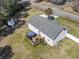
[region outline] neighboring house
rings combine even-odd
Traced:
[[[61,26],[54,20],[50,20],[40,16],[33,16],[29,22],[28,21],[28,26],[30,30],[31,30],[37,34],[41,34],[40,35],[45,38],[45,40],[50,46],[54,46],[55,45],[61,40],[65,37],[68,31],[65,27]]]

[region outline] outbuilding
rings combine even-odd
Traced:
[[[40,16],[32,16],[32,17],[28,23],[28,27],[29,29],[37,34],[40,34],[42,38],[43,37],[46,39],[44,39],[50,46],[54,46],[55,45],[61,40],[65,37],[68,31],[68,29],[66,27],[62,26],[59,24],[54,20],[50,20]]]

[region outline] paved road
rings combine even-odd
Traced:
[[[59,16],[67,18],[75,22],[79,23],[79,16],[68,12],[66,12],[63,10],[62,10],[58,7],[54,5],[52,6],[54,7],[50,7],[53,9],[53,14]],[[31,4],[32,6],[39,9],[40,10],[47,10],[45,9],[50,8],[49,4],[45,3],[47,4],[43,3],[36,3],[32,1]]]

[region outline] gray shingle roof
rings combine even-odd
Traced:
[[[59,34],[64,28],[65,30],[65,28],[61,26],[54,20],[52,20],[52,21],[44,18],[40,16],[33,16],[29,22],[29,23],[35,27],[40,31],[44,33],[46,35],[54,40]]]

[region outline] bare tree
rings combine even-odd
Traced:
[[[52,14],[53,14],[53,10],[50,8],[49,8],[45,10],[45,14],[49,16]]]

